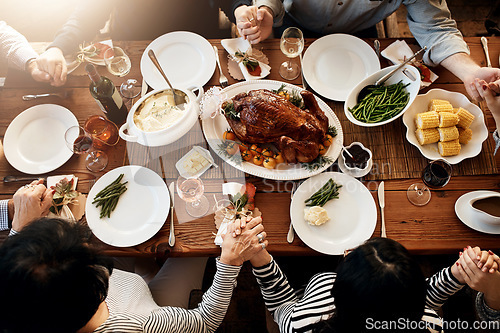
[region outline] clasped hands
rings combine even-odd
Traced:
[[[262,224],[262,218],[260,217],[243,217],[234,221],[228,225],[227,231],[225,235],[222,235],[223,240],[220,261],[223,263],[236,266],[242,265],[245,261],[250,260],[265,251],[265,250],[269,242],[265,239],[267,235]]]

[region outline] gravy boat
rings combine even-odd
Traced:
[[[473,204],[477,201],[488,198],[493,197],[500,197],[500,193],[492,191],[488,191],[488,193],[479,193],[469,201],[469,208],[471,213],[471,216],[479,221],[492,225],[496,226],[500,226],[500,217],[492,215],[486,212],[473,207]]]

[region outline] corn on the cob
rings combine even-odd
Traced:
[[[453,111],[452,112],[456,114],[458,112],[459,108],[453,108]]]
[[[464,129],[462,128],[458,128],[459,134],[459,143],[462,144],[467,144],[472,138],[472,130],[469,128]]]
[[[471,114],[468,110],[465,109],[460,107],[457,112],[457,115],[459,119],[457,126],[464,128],[468,128],[472,123],[475,118],[475,116]]]
[[[457,126],[451,126],[453,127],[438,128],[439,133],[440,135],[440,139],[439,141],[443,142],[448,141],[455,140],[459,138],[459,133],[457,128],[455,127]]]
[[[429,111],[444,112],[451,112],[453,111],[453,107],[451,103],[449,101],[436,99],[431,99],[431,100],[428,107]]]
[[[436,112],[423,112],[425,113],[421,113],[417,114],[415,120],[417,128],[423,129],[434,128],[438,127],[439,125],[439,114]]]
[[[460,153],[461,147],[461,146],[458,139],[456,139],[456,140],[444,142],[439,142],[438,144],[438,148],[440,155],[444,157],[457,155]]]
[[[433,128],[429,129],[417,129],[415,133],[418,141],[422,145],[438,142],[440,138],[440,136],[439,132],[436,128]]]
[[[455,114],[451,112],[440,112],[439,115],[439,119],[440,119],[439,123],[439,127],[449,127],[457,125],[459,121],[459,117]]]

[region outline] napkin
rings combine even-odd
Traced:
[[[415,53],[412,50],[404,40],[397,40],[391,44],[381,52],[382,57],[383,56],[394,64],[400,64]],[[410,63],[417,68],[421,74],[421,89],[428,86],[439,77],[434,73],[420,60],[414,60]]]
[[[241,61],[237,64],[245,80],[254,80],[261,79],[269,75],[271,67],[258,59],[252,56],[252,47],[248,40],[241,38],[226,39],[222,40],[221,44],[232,57],[238,51],[243,52],[247,54],[251,57],[258,61],[261,68],[261,74],[258,76],[251,75]]]
[[[236,219],[234,218],[229,219],[221,216],[222,220],[217,233],[215,239],[214,243],[219,246],[221,246],[223,240],[222,235],[226,234],[228,225]],[[231,195],[233,196],[240,192],[244,186],[243,184],[235,182],[230,182],[222,184],[222,193],[226,196]],[[218,215],[216,211],[216,218]]]

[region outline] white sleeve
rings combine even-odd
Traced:
[[[25,70],[25,67],[28,60],[36,58],[38,55],[29,44],[27,40],[24,36],[8,25],[4,21],[0,21],[0,57],[8,60],[9,66],[21,70]]]

